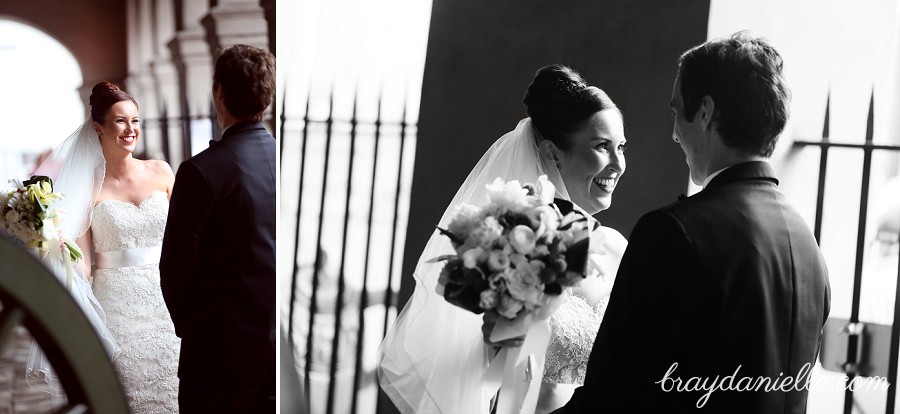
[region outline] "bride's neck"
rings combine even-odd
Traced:
[[[135,159],[129,154],[125,156],[112,158],[112,157],[106,159],[106,176],[119,178],[127,176],[135,167]]]

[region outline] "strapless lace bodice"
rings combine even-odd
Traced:
[[[551,338],[546,355],[543,382],[555,384],[583,384],[588,360],[601,322],[608,302],[608,296],[592,307],[580,296],[572,295],[557,311],[550,319]]]
[[[98,203],[94,209],[91,227],[94,251],[98,252],[121,251],[134,248],[156,246],[161,245],[168,211],[168,204],[166,193],[161,191],[155,191],[139,205],[116,200],[105,200]]]
[[[588,360],[608,303],[621,257],[627,243],[620,233],[608,228],[601,228],[591,233],[591,248],[588,259],[588,276],[582,285],[595,298],[593,306],[575,290],[569,288],[570,297],[554,314],[549,321],[551,336],[546,355],[543,382],[551,384],[566,384],[583,385]]]
[[[174,327],[162,296],[158,264],[160,255],[155,248],[162,244],[168,210],[168,201],[165,192],[157,191],[139,205],[115,200],[102,201],[95,206],[91,227],[96,267],[93,273],[93,289],[107,316],[107,327],[121,347],[121,353],[114,363],[124,387],[132,412],[136,414],[178,413],[177,399],[178,385],[177,371],[180,340],[174,333]],[[109,266],[101,266],[102,262],[115,263]]]

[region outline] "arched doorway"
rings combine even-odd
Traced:
[[[56,39],[33,25],[18,19],[0,15],[0,192],[10,188],[9,179],[26,180],[35,167],[41,153],[50,150],[64,140],[83,122],[86,111],[79,90],[83,82],[82,70],[72,52]],[[10,373],[3,381],[3,388],[12,391],[11,399],[0,402],[0,411],[19,412],[49,411],[64,404],[60,398],[53,399],[37,382],[35,388],[27,387],[24,370],[31,346],[31,334],[21,325],[15,328],[0,359],[0,369]]]
[[[59,144],[83,122],[86,111],[79,92],[83,80],[82,71],[73,54],[61,43],[49,35],[29,24],[0,16],[0,89],[3,97],[0,101],[0,135],[3,139],[0,145],[0,177],[5,185],[7,179],[14,178],[25,179],[32,170],[39,154]]]

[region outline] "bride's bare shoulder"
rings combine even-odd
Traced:
[[[604,233],[604,242],[608,250],[612,253],[620,255],[623,254],[628,243],[626,238],[617,230],[610,227],[602,226],[598,229]]]
[[[144,166],[151,177],[156,187],[165,188],[167,193],[170,191],[175,179],[175,175],[173,170],[167,162],[163,160],[156,160],[152,159],[143,161]]]
[[[174,173],[172,168],[167,162],[163,160],[150,159],[143,161],[145,168],[152,174],[166,177],[170,176],[174,179]]]

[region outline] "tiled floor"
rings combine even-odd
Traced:
[[[53,406],[50,395],[42,391],[31,388],[25,383],[25,367],[28,357],[32,340],[26,329],[20,327],[15,330],[9,342],[3,346],[3,352],[0,356],[0,414],[25,414],[53,412]]]

